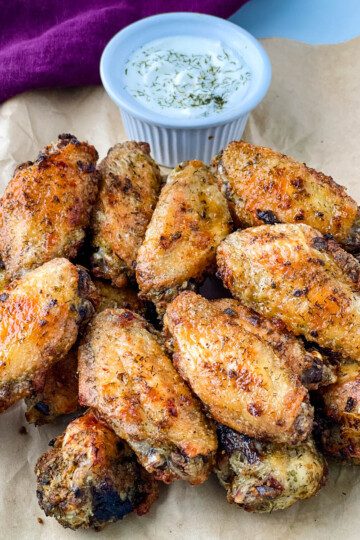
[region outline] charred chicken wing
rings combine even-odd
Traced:
[[[35,468],[37,479],[37,495],[39,503],[46,515],[55,517],[60,524],[71,529],[90,528],[101,530],[105,525],[118,520],[132,512],[142,515],[148,512],[153,502],[157,499],[158,493],[157,482],[138,463],[135,455],[125,442],[120,439],[98,415],[95,411],[89,410],[84,415],[69,424],[63,435],[57,438],[53,448],[40,457]]]
[[[0,413],[21,398],[31,395],[33,389],[39,391],[43,388],[46,371],[53,364],[66,355],[76,340],[80,325],[88,320],[94,311],[93,303],[97,298],[94,286],[85,270],[75,266],[66,259],[54,259],[7,286],[0,294]]]
[[[360,266],[354,257],[341,249],[336,242],[323,236],[319,232],[304,224],[279,224],[274,226],[266,225],[235,232],[229,236],[219,247],[217,257],[219,273],[224,283],[236,298],[268,317],[276,317],[282,320],[288,329],[297,335],[303,335],[308,340],[356,360],[360,358],[360,298],[359,294]]]
[[[324,233],[331,234],[339,242],[350,248],[360,248],[360,215],[357,204],[346,192],[344,188],[336,183],[332,178],[316,171],[286,156],[267,148],[252,145],[242,141],[235,141],[230,143],[220,155],[212,161],[218,179],[240,226],[248,227],[279,222],[288,223],[305,223]]]
[[[157,478],[167,483],[183,479],[194,485],[204,482],[212,470],[217,444],[214,426],[203,414],[199,403],[177,373],[165,351],[160,336],[146,320],[131,311],[120,309],[108,309],[97,315],[88,326],[79,354],[80,403],[96,408],[120,437],[126,440],[136,453],[141,464],[150,472],[154,472]]]
[[[227,498],[229,502],[235,504],[249,512],[269,512],[286,508],[290,506],[299,500],[310,498],[316,494],[326,482],[327,474],[326,462],[321,454],[317,449],[311,437],[302,443],[297,445],[278,444],[262,442],[239,433],[225,426],[218,425],[219,449],[215,471],[221,484],[227,491]]]
[[[145,234],[146,229],[156,204],[161,182],[161,175],[158,167],[150,155],[150,146],[146,143],[138,143],[129,141],[114,146],[99,166],[101,176],[99,194],[94,210],[92,220],[93,236],[92,243],[94,251],[91,261],[92,271],[95,276],[112,280],[113,284],[120,287],[126,284],[129,278],[134,278],[136,256]]]
[[[35,162],[27,162],[17,168],[0,201],[0,252],[9,278],[14,279],[56,257],[74,258],[85,237],[85,230],[89,224],[90,216],[97,190],[97,175],[95,167],[98,155],[94,147],[79,141],[71,135],[59,135],[58,142],[46,147],[39,155]]]
[[[300,363],[306,364],[305,353],[294,339],[278,336],[274,327],[272,336],[267,333],[272,330],[269,324],[234,300],[228,299],[210,301],[192,292],[183,292],[168,306],[164,319],[165,332],[171,336],[167,344],[174,352],[173,361],[176,368],[194,392],[207,407],[215,420],[247,435],[279,442],[296,443],[305,439],[312,430],[313,410],[309,404],[307,391],[300,381]]]
[[[146,233],[145,239],[138,253],[136,272],[137,280],[142,294],[156,305],[159,315],[163,314],[167,304],[183,289],[191,287],[191,280],[200,280],[206,272],[214,267],[216,249],[222,239],[230,233],[230,216],[225,198],[221,194],[213,176],[201,161],[191,161],[178,166],[173,170],[161,192],[158,203]]]

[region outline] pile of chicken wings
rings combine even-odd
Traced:
[[[73,419],[35,466],[39,506],[66,527],[100,529],[132,512],[143,515],[157,499],[159,482],[185,481],[194,486],[205,482],[213,470],[226,491],[228,501],[249,512],[267,512],[285,508],[318,492],[328,478],[325,455],[360,465],[360,266],[355,255],[360,249],[360,215],[358,205],[333,179],[272,150],[237,141],[230,143],[209,167],[198,161],[183,162],[164,179],[146,143],[127,142],[116,144],[98,166],[96,148],[65,133],[41,151],[35,161],[18,166],[0,201],[0,412],[24,398],[27,406],[26,419],[39,426],[54,421],[61,415],[73,413]]]

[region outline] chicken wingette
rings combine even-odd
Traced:
[[[312,497],[318,492],[325,483],[327,478],[327,467],[326,462],[321,454],[317,449],[311,436],[305,441],[297,445],[282,444],[262,442],[239,433],[223,425],[218,425],[219,447],[215,471],[220,483],[227,491],[227,498],[229,502],[237,505],[246,511],[261,513],[284,509],[298,501]]]
[[[78,399],[79,393],[77,372],[78,366],[78,341],[65,357],[49,369],[46,373],[44,387],[39,391],[33,391],[31,395],[25,400],[27,407],[26,417],[29,423],[34,423],[37,425],[41,425],[54,422],[58,416],[74,412],[79,408]],[[135,290],[128,287],[118,288],[112,287],[110,283],[99,280],[94,280],[94,284],[99,295],[99,303],[96,307],[96,311],[100,312],[108,308],[127,308],[142,314],[144,313],[144,307]]]
[[[132,512],[142,515],[148,512],[152,504],[158,498],[158,489],[156,481],[138,463],[134,453],[125,442],[121,440],[99,416],[95,411],[89,410],[81,417],[70,423],[63,434],[55,440],[54,447],[39,458],[35,468],[37,479],[37,494],[39,505],[48,516],[53,516],[63,526],[71,529],[90,528],[101,531],[107,524],[117,521]]]
[[[295,335],[303,335],[307,340],[356,360],[360,358],[360,297],[359,293],[360,265],[353,256],[346,252],[334,241],[323,236],[319,232],[304,224],[278,224],[260,226],[233,233],[223,241],[217,252],[218,272],[224,283],[234,296],[265,316],[279,318]]]
[[[168,483],[183,479],[194,485],[204,482],[213,468],[217,444],[215,429],[211,422],[203,415],[200,404],[177,373],[165,351],[160,335],[144,318],[128,310],[118,309],[108,309],[97,315],[88,326],[79,353],[79,380],[80,404],[96,408],[118,435],[127,441],[138,457],[141,464],[158,479]]]
[[[98,175],[95,168],[98,156],[94,147],[79,141],[70,134],[59,135],[59,140],[43,149],[34,163],[27,162],[17,168],[0,201],[0,253],[6,268],[8,279],[14,279],[52,259],[59,257],[74,258],[85,237],[85,230],[89,225],[91,211],[97,192]]]
[[[146,229],[156,204],[161,184],[161,177],[159,168],[150,155],[150,146],[146,143],[139,143],[128,141],[116,145],[110,149],[106,158],[100,163],[99,170],[101,178],[98,197],[93,211],[92,224],[93,233],[92,246],[94,252],[91,259],[92,272],[95,276],[111,280],[113,284],[120,287],[126,285],[129,279],[134,279],[136,255],[145,235]]]
[[[168,335],[167,346],[174,351],[173,362],[180,374],[208,409],[215,420],[249,436],[280,442],[297,443],[305,439],[311,431],[313,422],[313,410],[309,403],[308,391],[300,382],[301,364],[307,363],[304,352],[294,338],[282,338],[270,324],[232,299],[210,301],[192,292],[183,292],[168,306],[164,319],[164,332]]]
[[[288,223],[305,223],[315,228],[324,234],[330,234],[348,249],[360,249],[360,214],[357,203],[347,194],[345,188],[339,185],[330,177],[271,149],[252,145],[243,141],[234,141],[229,144],[220,155],[213,160],[213,168],[234,215],[234,219],[242,227],[248,227],[279,222]]]
[[[32,391],[41,391],[44,385],[45,376],[48,369],[59,360],[66,355],[76,340],[80,326],[88,320],[94,312],[93,304],[98,300],[95,288],[85,270],[74,265],[66,259],[55,259],[26,274],[23,278],[14,281],[0,292],[0,413],[22,398],[31,395]]]
[[[226,201],[208,168],[200,161],[191,161],[178,166],[170,173],[168,180],[161,192],[159,200],[145,235],[145,239],[138,253],[136,275],[141,292],[148,299],[155,303],[160,317],[164,313],[166,306],[180,291],[191,287],[193,281],[199,281],[209,271],[215,268],[215,253],[220,241],[228,235],[231,229],[231,220]]]
[[[338,367],[338,378],[337,382],[321,390],[322,406],[320,411],[321,419],[320,425],[322,428],[321,439],[324,451],[328,454],[333,456],[343,461],[355,464],[360,465],[360,363],[347,361]]]

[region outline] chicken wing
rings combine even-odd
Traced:
[[[136,453],[141,464],[150,472],[154,472],[157,479],[169,483],[182,478],[194,485],[204,482],[211,471],[217,446],[216,433],[213,425],[203,414],[199,403],[177,373],[166,353],[160,336],[146,320],[130,311],[121,309],[109,309],[97,315],[89,325],[79,352],[80,403],[97,409],[119,436],[127,441]]]
[[[338,378],[337,382],[321,390],[321,394],[323,402],[321,409],[323,431],[321,438],[323,447],[325,452],[343,461],[347,461],[354,464],[360,464],[360,367],[358,362],[349,362],[340,365],[338,369]]]
[[[164,329],[171,337],[166,344],[174,351],[173,364],[194,392],[207,407],[215,420],[249,436],[280,442],[296,443],[305,439],[312,430],[313,410],[309,403],[308,392],[299,380],[297,362],[306,363],[304,351],[294,339],[282,338],[275,333],[269,336],[270,325],[232,299],[210,301],[192,292],[183,292],[168,306],[164,319]]]
[[[85,230],[89,224],[91,210],[96,196],[98,178],[95,167],[98,155],[94,147],[80,142],[73,135],[65,134],[59,136],[58,142],[44,148],[34,163],[28,162],[17,168],[0,201],[0,252],[9,278],[14,279],[56,257],[74,258],[85,237]]]
[[[156,481],[138,464],[135,455],[125,442],[120,439],[98,415],[95,411],[89,410],[81,417],[70,423],[63,434],[55,440],[54,448],[42,455],[37,462],[35,469],[37,480],[37,494],[39,505],[48,516],[53,516],[63,526],[73,529],[86,528],[103,529],[107,524],[117,521],[132,512],[142,515],[148,512],[152,504],[158,498],[158,489]]]
[[[239,225],[245,227],[281,222],[286,223],[305,223],[324,233],[331,234],[339,242],[349,248],[360,248],[360,213],[356,202],[348,195],[343,187],[334,182],[332,178],[316,171],[286,156],[267,148],[252,145],[242,141],[235,141],[230,143],[220,155],[213,160],[213,166],[220,184],[228,200]]]
[[[147,298],[155,303],[159,316],[164,313],[166,306],[180,291],[191,286],[190,280],[200,280],[215,264],[215,251],[221,240],[227,236],[231,229],[230,216],[225,199],[219,190],[214,178],[201,161],[191,161],[178,166],[170,174],[166,185],[162,189],[158,203],[146,233],[144,241],[138,252],[136,275],[141,292]]]
[[[233,233],[220,245],[217,255],[219,274],[234,296],[256,310],[269,317],[276,317],[282,320],[288,329],[297,335],[303,335],[309,341],[314,341],[322,347],[331,349],[356,360],[360,357],[360,299],[359,294],[360,266],[354,257],[341,249],[337,243],[322,236],[319,232],[304,224],[279,224],[252,228]]]
[[[0,294],[0,413],[21,398],[31,395],[32,389],[42,389],[46,372],[49,367],[64,356],[70,349],[77,338],[79,326],[90,318],[94,311],[93,303],[97,300],[95,289],[84,269],[75,266],[66,259],[54,259],[7,286]]]
[[[144,304],[138,295],[137,291],[133,288],[125,286],[120,288],[114,287],[108,282],[97,279],[93,281],[100,297],[100,303],[97,309],[97,313],[109,308],[121,308],[128,309],[137,313],[144,315],[146,311]]]
[[[299,500],[310,498],[316,494],[326,482],[327,476],[327,467],[326,462],[321,454],[317,449],[311,437],[299,445],[291,446],[285,444],[267,443],[252,439],[225,426],[218,425],[219,449],[215,471],[222,486],[226,489],[228,501],[237,505],[247,511],[261,513],[287,508]]]
[[[137,252],[144,238],[146,229],[156,204],[161,184],[161,177],[159,168],[150,155],[150,146],[146,143],[138,143],[130,141],[116,145],[110,149],[106,158],[101,162],[99,169],[101,176],[99,195],[94,209],[92,221],[93,234],[92,243],[94,251],[91,260],[92,273],[96,276],[112,280],[113,284],[120,287],[126,284],[129,278],[133,278],[135,274],[135,264]]]

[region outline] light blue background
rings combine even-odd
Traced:
[[[360,34],[360,0],[251,0],[229,19],[238,24],[258,38],[269,37],[284,37],[315,44],[338,43],[355,37]]]

